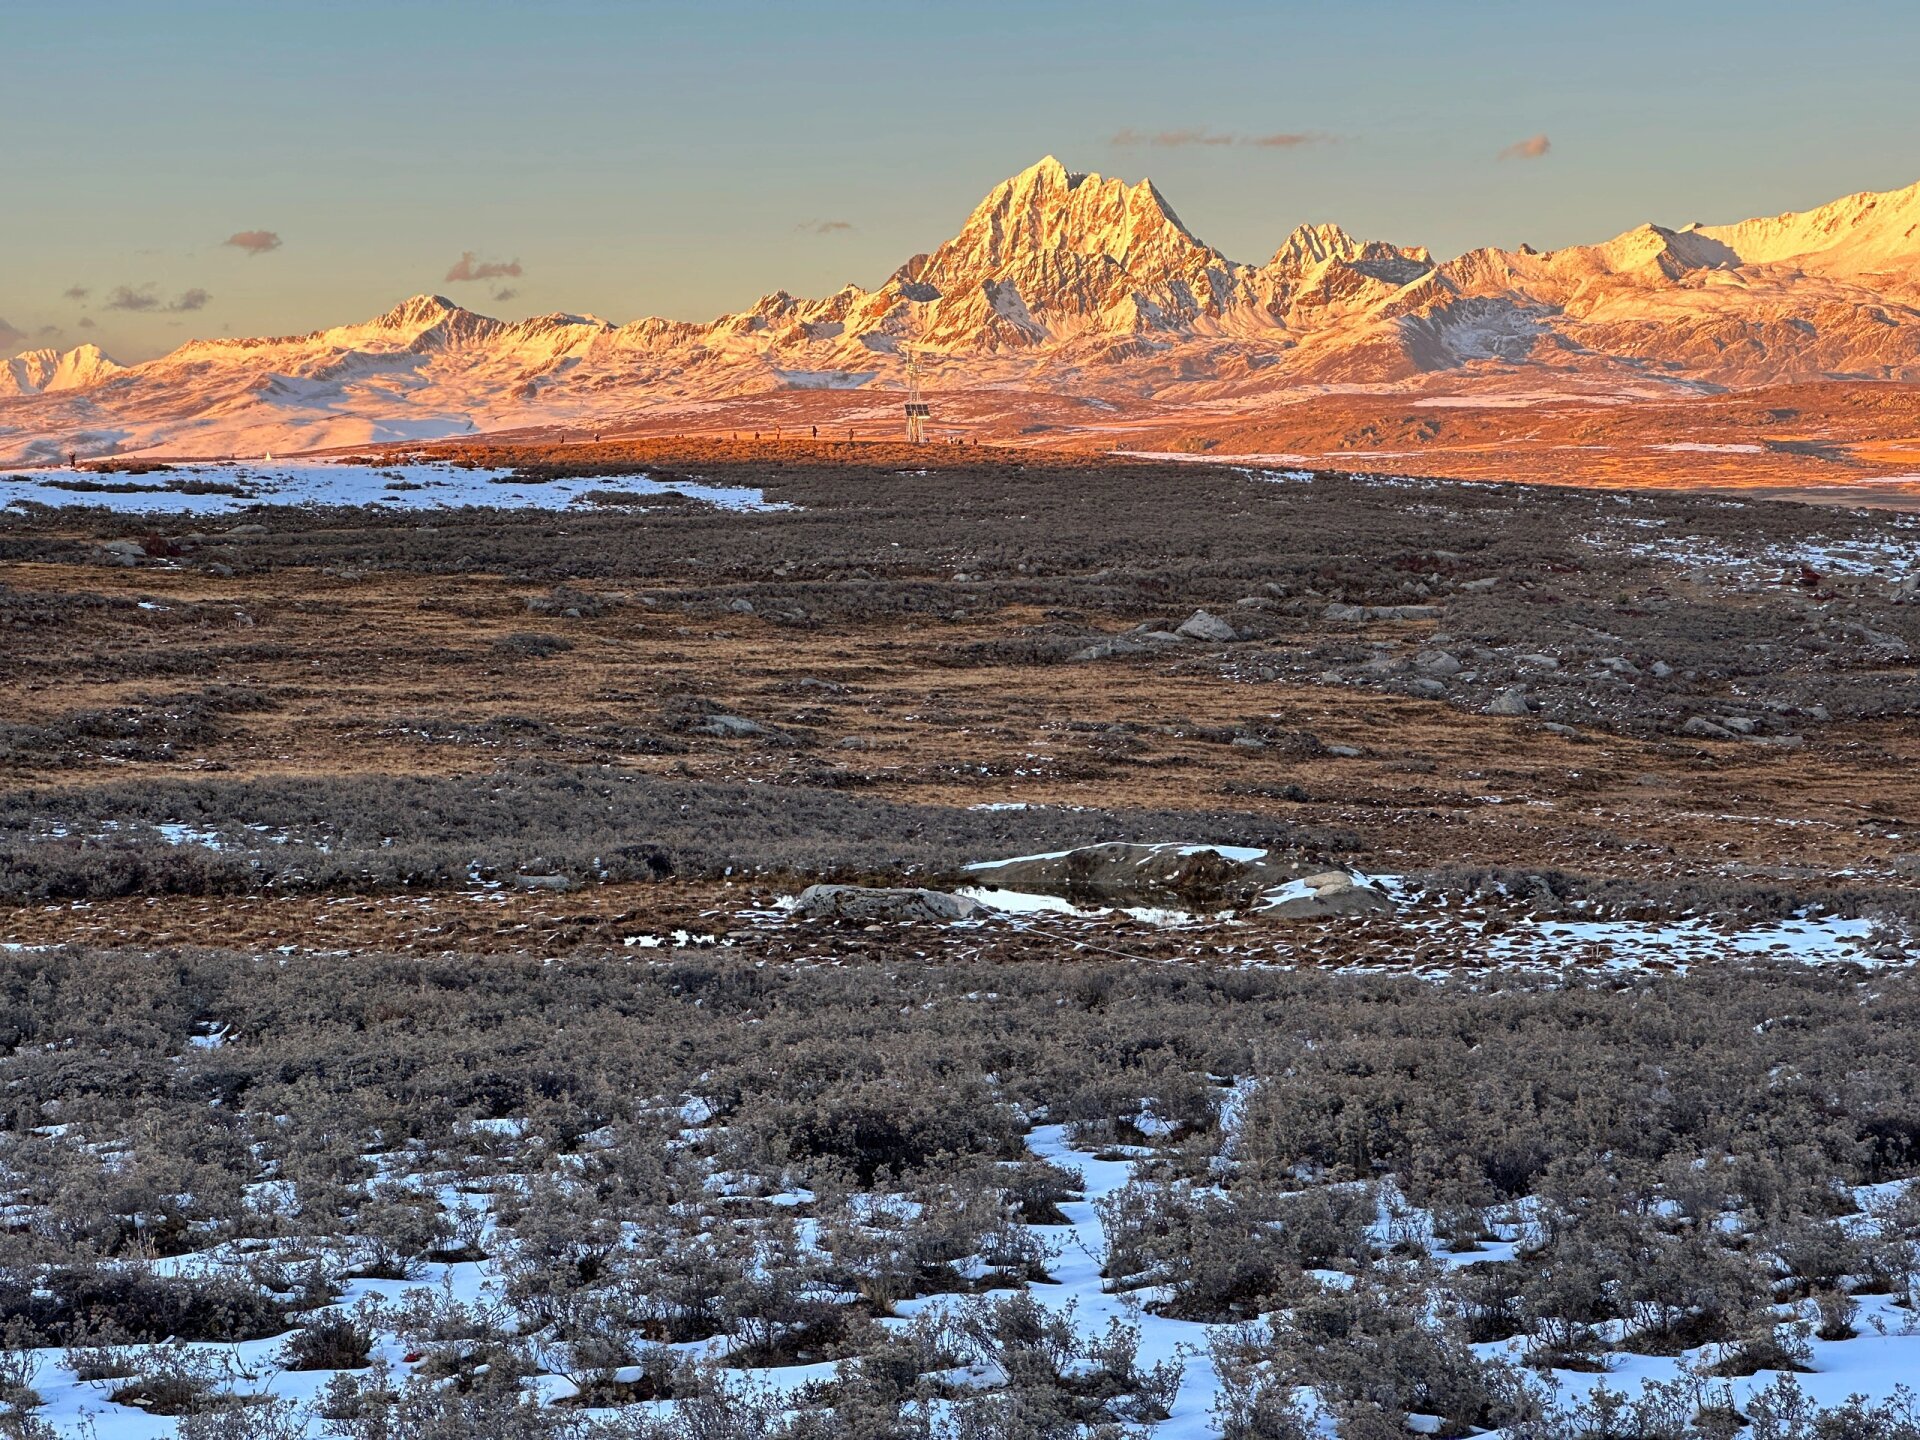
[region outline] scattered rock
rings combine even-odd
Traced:
[[[737,598],[730,602],[728,608],[731,613],[742,614],[754,614],[755,608],[751,601],[744,598]]]
[[[1489,703],[1486,709],[1486,714],[1502,716],[1523,716],[1530,713],[1530,705],[1523,688],[1515,686],[1504,690]]]
[[[1175,629],[1175,634],[1191,639],[1210,642],[1230,642],[1238,638],[1237,632],[1231,624],[1201,608]]]
[[[691,733],[728,738],[747,738],[770,733],[766,727],[754,721],[737,715],[720,714],[706,717],[691,727]]]
[[[1417,668],[1431,675],[1444,677],[1458,674],[1463,667],[1461,662],[1452,654],[1443,650],[1429,650],[1416,656],[1414,663]]]
[[[1443,607],[1427,604],[1410,604],[1375,606],[1363,606],[1338,602],[1327,604],[1321,613],[1325,620],[1339,622],[1356,622],[1370,620],[1397,621],[1431,620],[1440,618]]]
[[[1186,643],[1182,637],[1165,631],[1136,631],[1127,634],[1109,637],[1096,642],[1072,654],[1068,660],[1075,662],[1097,661],[1119,656],[1147,653],[1165,645]]]
[[[817,883],[801,893],[793,913],[799,917],[813,919],[835,919],[869,923],[895,921],[947,923],[976,917],[982,907],[971,899],[946,892],[913,888],[885,888]]]
[[[1733,732],[1718,724],[1701,716],[1695,716],[1688,719],[1681,728],[1681,732],[1686,735],[1700,738],[1721,739],[1734,739]]]

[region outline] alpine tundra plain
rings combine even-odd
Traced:
[[[19,1436],[993,1437],[1402,1435],[1910,1437],[1920,1345],[1920,1055],[1916,517],[1904,512],[1692,493],[1472,483],[1393,473],[1062,455],[1015,447],[763,440],[460,445],[323,462],[95,467],[5,514],[0,878],[5,974],[5,1423]]]

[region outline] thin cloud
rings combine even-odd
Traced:
[[[196,287],[184,291],[171,302],[163,302],[150,285],[135,287],[123,285],[114,288],[105,302],[105,309],[141,313],[159,311],[178,313],[198,311],[205,308],[213,298],[206,290]]]
[[[63,292],[63,298],[72,301],[83,301],[91,295],[90,287],[75,285]]]
[[[27,334],[11,324],[4,319],[0,317],[0,349],[9,349],[17,346],[27,339]]]
[[[82,317],[77,323],[78,328],[85,329],[91,329],[96,328],[96,323],[92,317]]]
[[[804,220],[794,227],[799,232],[823,235],[851,231],[856,228],[852,222],[841,219]]]
[[[521,263],[516,259],[509,262],[479,261],[474,251],[463,251],[459,260],[449,269],[444,278],[446,282],[468,282],[504,278],[519,278],[523,273]]]
[[[1499,152],[1499,158],[1503,160],[1514,159],[1537,159],[1545,156],[1551,151],[1551,142],[1547,134],[1540,133],[1509,145]]]
[[[152,292],[150,287],[135,288],[123,285],[114,288],[104,303],[105,307],[110,310],[134,312],[146,312],[160,308],[161,301]]]
[[[1294,148],[1328,141],[1333,137],[1317,132],[1275,132],[1253,135],[1214,131],[1196,126],[1146,133],[1126,126],[1111,137],[1109,143],[1114,146],[1166,148],[1244,146],[1279,149]]]
[[[1203,129],[1191,128],[1142,133],[1128,127],[1116,132],[1109,143],[1122,147],[1147,146],[1163,148],[1181,148],[1191,146],[1220,146],[1234,144],[1233,135],[1217,134]]]
[[[492,292],[491,299],[496,302],[506,302],[517,298],[519,291],[512,287],[499,287]]]
[[[223,242],[224,246],[240,249],[251,256],[261,255],[280,248],[283,242],[279,234],[271,230],[258,229],[236,232]]]

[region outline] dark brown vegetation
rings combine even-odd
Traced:
[[[1035,463],[945,449],[743,462],[722,447],[634,445],[465,458],[759,484],[793,511],[723,515],[701,505],[576,513],[256,511],[217,523],[48,512],[10,515],[1,534],[0,661],[17,684],[0,741],[16,787],[5,819],[7,887],[17,897],[287,885],[421,886],[548,860],[577,879],[803,867],[936,869],[998,847],[1112,837],[1109,812],[1178,811],[1214,839],[1290,836],[1402,871],[1459,862],[1644,876],[1799,864],[1894,880],[1910,813],[1920,609],[1902,593],[1920,536],[1902,517],[1754,502],[1318,478],[1283,482],[1201,467]],[[680,793],[639,781],[766,788],[722,844],[704,820],[691,847],[652,807]],[[185,858],[156,849],[144,821],[211,826],[233,850]],[[961,806],[1004,799],[1092,807],[1090,817],[955,818]],[[1136,641],[1203,608],[1229,621],[1233,643]],[[1517,689],[1524,716],[1479,714]],[[66,827],[65,839],[26,838],[33,818]],[[1347,618],[1401,605],[1426,618]],[[1797,820],[1786,852],[1766,821]]]

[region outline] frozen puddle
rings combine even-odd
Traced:
[[[955,893],[1003,915],[1023,918],[1053,916],[1082,919],[1123,916],[1146,924],[1173,927],[1229,919],[1231,912],[1210,915],[1171,908],[1146,906],[1112,907],[1082,907],[1055,895],[978,886],[958,888]]]
[[[468,468],[429,463],[385,466],[336,463],[261,463],[182,464],[143,474],[82,473],[67,469],[0,472],[0,506],[28,500],[50,505],[83,505],[127,513],[225,514],[258,505],[371,506],[411,511],[471,507],[511,509],[564,509],[595,493],[621,497],[619,504],[676,497],[731,511],[777,511],[794,507],[767,500],[761,489],[686,482],[664,483],[642,475],[579,476],[543,481],[516,477],[511,469]]]
[[[1268,850],[1253,847],[1176,842],[1166,843],[1104,842],[1070,849],[971,863],[962,868],[983,883],[962,887],[956,893],[1001,914],[1018,917],[1053,916],[1083,919],[1123,916],[1146,924],[1173,927],[1231,919],[1232,912],[1204,913],[1173,906],[1145,904],[1077,904],[1061,896],[1039,890],[1019,888],[1020,882],[1033,883],[1031,875],[1009,876],[1016,883],[1006,888],[994,883],[995,874],[1020,866],[1053,862],[1081,853],[1123,845],[1135,854],[1130,863],[1136,870],[1169,857],[1184,858],[1210,853],[1244,866],[1265,860]],[[1118,863],[1128,864],[1124,855]]]
[[[1210,852],[1229,860],[1245,863],[1253,863],[1265,858],[1269,851],[1263,848],[1193,843],[1157,843],[1137,846],[1143,853],[1138,863],[1142,864],[1159,855],[1169,853],[1184,857]],[[1106,844],[1132,844],[1136,842],[1099,842],[1094,844],[1057,851],[970,863],[963,868],[969,873],[980,873],[1024,863],[1062,859],[1082,850],[1095,850]]]
[[[1178,926],[1238,921],[1260,912],[1282,920],[1332,920],[1391,911],[1395,902],[1374,879],[1332,862],[1276,855],[1267,848],[1226,844],[1112,842],[970,864],[963,869],[978,882],[959,893],[996,911],[1019,916],[1054,915],[1087,918],[1119,915],[1153,925]]]

